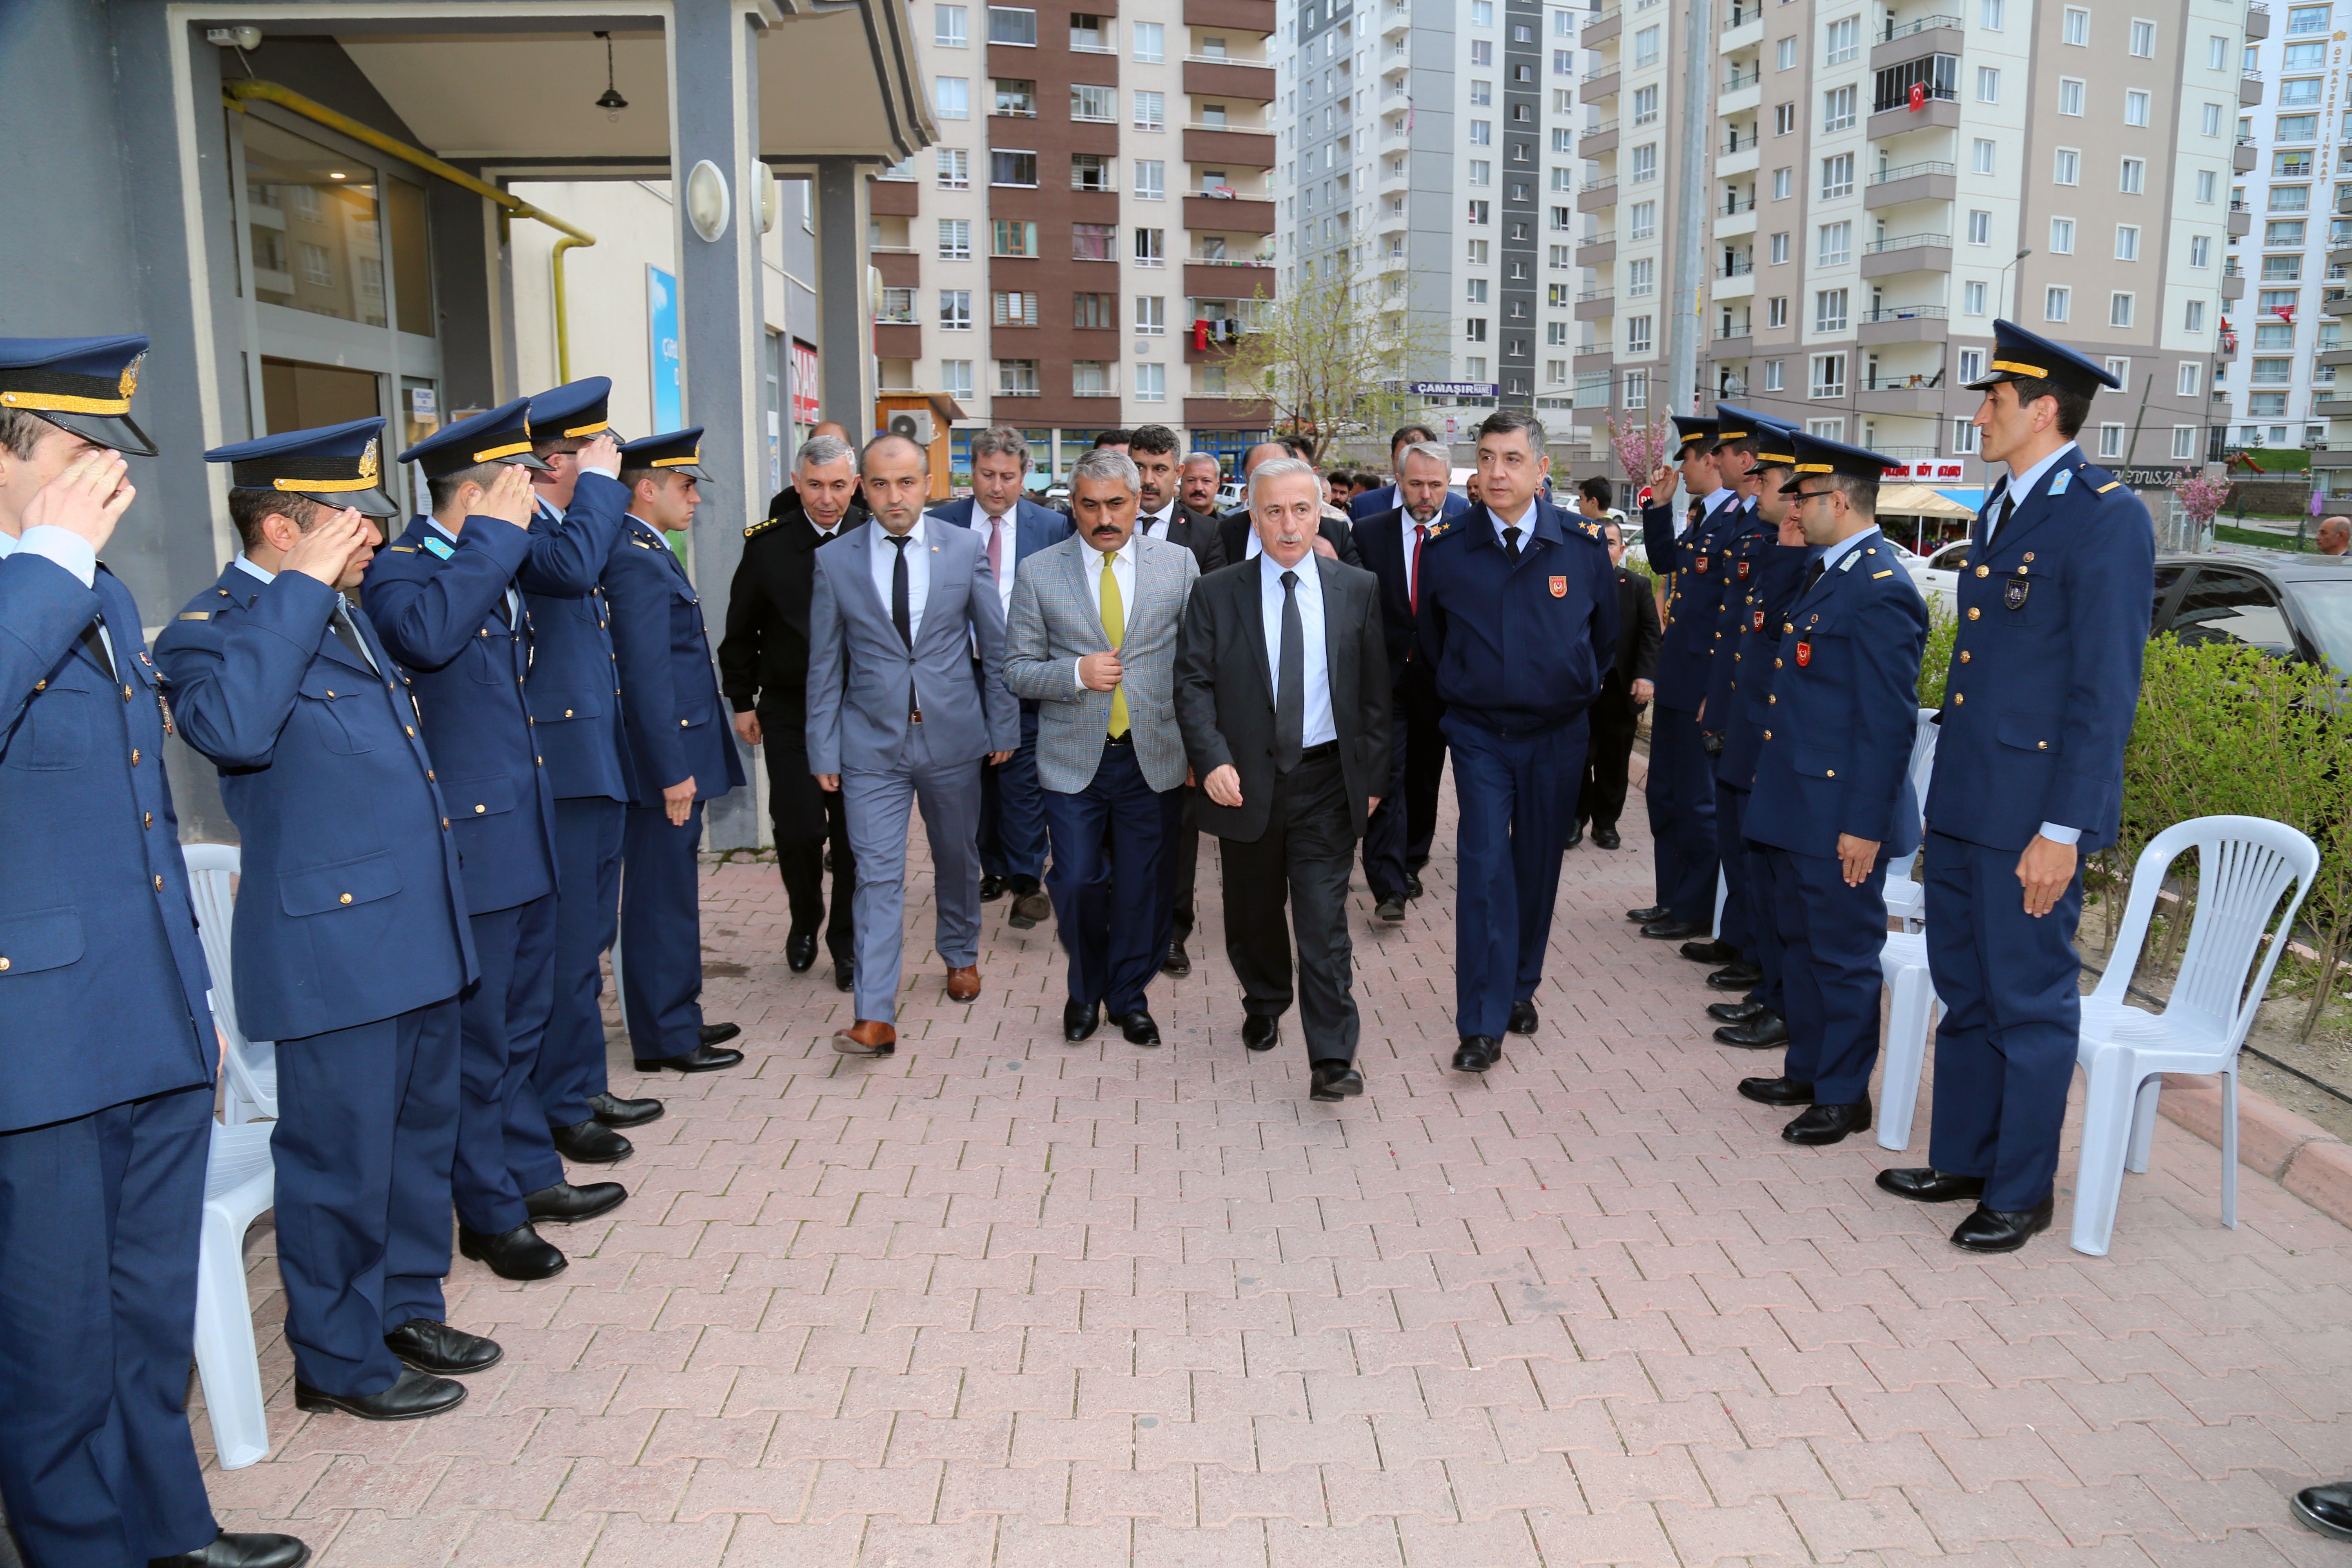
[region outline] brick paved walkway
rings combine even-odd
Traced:
[[[1451,1073],[1450,853],[1403,930],[1376,933],[1358,900],[1368,1096],[1336,1107],[1309,1103],[1295,1024],[1280,1051],[1248,1056],[1213,908],[1194,975],[1154,986],[1166,1048],[1058,1039],[1063,968],[1048,927],[1020,934],[990,906],[979,1004],[947,1004],[919,907],[895,1060],[844,1062],[824,1045],[848,999],[782,964],[783,900],[770,867],[725,866],[705,877],[710,1016],[745,1025],[743,1070],[659,1084],[671,1110],[617,1173],[634,1194],[614,1221],[558,1235],[575,1261],[556,1281],[514,1288],[460,1260],[451,1317],[509,1352],[453,1416],[389,1427],[294,1412],[268,1226],[249,1238],[277,1453],[260,1466],[208,1478],[230,1528],[297,1528],[329,1568],[610,1564],[935,1568],[1495,1568],[1740,1563],[2214,1565],[2352,1563],[2285,1519],[2284,1493],[2352,1470],[2352,1235],[2250,1173],[2237,1232],[2219,1226],[2217,1152],[2160,1120],[2152,1173],[2128,1181],[2112,1258],[2076,1255],[2058,1229],[2009,1259],[1971,1259],[1943,1240],[1958,1212],[1904,1205],[1870,1184],[1891,1157],[1867,1141],[1807,1152],[1776,1139],[1781,1119],[1730,1093],[1759,1059],[1706,1040],[1696,966],[1633,936],[1620,911],[1647,899],[1647,838],[1629,830],[1622,852],[1570,852],[1538,1034],[1482,1080]]]

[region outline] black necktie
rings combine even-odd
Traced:
[[[1817,559],[1810,565],[1800,592],[1800,597],[1810,592],[1825,573],[1826,567],[1824,559]]]
[[[104,617],[100,615],[84,626],[80,636],[80,641],[90,655],[112,679],[115,673],[114,665],[108,652],[105,640],[100,634]]]
[[[1506,527],[1502,531],[1503,540],[1510,560],[1515,563],[1520,559],[1519,542],[1522,531],[1518,526],[1514,525]]]
[[[339,599],[331,612],[330,625],[339,641],[356,658],[373,668],[373,662],[358,636],[344,606]]]
[[[1304,631],[1296,594],[1297,572],[1284,571],[1280,578],[1285,593],[1282,618],[1281,645],[1278,652],[1275,736],[1275,758],[1277,773],[1286,773],[1297,767],[1303,749]]]
[[[898,553],[893,567],[891,602],[892,620],[906,647],[911,651],[911,631],[909,579],[906,551],[911,541],[911,535],[888,536],[888,542],[897,548]]]

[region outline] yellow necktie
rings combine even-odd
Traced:
[[[1102,626],[1114,652],[1124,642],[1124,615],[1122,596],[1113,571],[1116,553],[1105,553],[1099,595],[1099,613]],[[1129,727],[1129,710],[1123,683],[1112,689],[1108,733],[1113,739],[1126,734]]]

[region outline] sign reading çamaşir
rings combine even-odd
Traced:
[[[1410,383],[1410,391],[1413,395],[1435,397],[1494,398],[1499,395],[1499,384],[1431,381]]]

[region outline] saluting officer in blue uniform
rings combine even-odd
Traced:
[[[1752,911],[1747,924],[1755,959],[1752,971],[1732,964],[1706,977],[1712,990],[1748,989],[1739,1001],[1710,1004],[1706,1013],[1718,1022],[1713,1037],[1720,1043],[1753,1049],[1773,1048],[1788,1042],[1780,941],[1769,906],[1770,878],[1764,847],[1748,841],[1744,829],[1745,813],[1769,716],[1785,615],[1814,552],[1805,542],[1792,491],[1786,486],[1796,463],[1794,432],[1780,422],[1759,419],[1756,443],[1757,527],[1743,533],[1734,549],[1727,587],[1728,658],[1718,653],[1714,672],[1723,678],[1709,693],[1707,712],[1720,717],[1721,750],[1716,759],[1718,821],[1736,825],[1720,840],[1727,869],[1737,855]]]
[[[1764,1104],[1809,1107],[1783,1129],[1784,1140],[1805,1145],[1832,1144],[1870,1126],[1868,1086],[1879,1044],[1880,953],[1885,940],[1885,866],[1917,847],[1919,811],[1907,772],[1916,727],[1916,684],[1928,625],[1925,604],[1874,520],[1878,481],[1891,460],[1858,447],[1799,435],[1791,489],[1807,541],[1821,550],[1781,621],[1780,668],[1774,673],[1745,831],[1765,847],[1770,884],[1761,905],[1777,918],[1790,1039],[1783,1076],[1743,1080],[1739,1092]]]
[[[720,698],[698,594],[665,535],[689,528],[699,501],[698,482],[711,477],[698,465],[701,426],[646,437],[621,447],[621,479],[631,494],[625,531],[606,579],[615,643],[629,689],[644,695],[625,709],[635,793],[625,825],[621,939],[625,1016],[638,1070],[709,1070],[740,1064],[741,1052],[717,1045],[740,1032],[735,1025],[704,1026],[699,998],[702,984],[698,863],[703,805],[746,783],[727,708]],[[632,671],[646,672],[641,685],[626,679]]]
[[[243,840],[233,948],[238,1019],[258,1037],[276,1041],[280,1117],[272,1138],[288,1340],[295,1354],[297,1406],[388,1421],[437,1414],[463,1402],[465,1386],[450,1379],[499,1361],[499,1345],[447,1325],[442,1283],[451,1258],[450,1198],[458,1108],[459,994],[475,974],[457,846],[405,676],[345,593],[357,586],[396,508],[380,489],[382,418],[277,435],[208,451],[206,460],[232,465],[228,508],[243,548],[215,583],[194,597],[159,637],[156,653],[184,738],[220,769],[223,798]]]
[[[128,414],[147,339],[0,339],[0,1506],[35,1568],[298,1568],[310,1552],[289,1535],[222,1535],[208,1504],[185,1409],[195,1307],[198,1247],[217,1048],[162,750],[170,723],[132,596],[96,559],[133,494],[120,451],[155,455]]]
[[[1971,1251],[2011,1251],[2049,1224],[2061,1127],[2077,1053],[2080,1011],[2075,932],[2082,902],[2081,855],[2112,846],[2118,833],[2124,751],[2136,710],[2153,593],[2153,529],[2147,509],[2121,481],[2085,461],[2074,440],[2098,390],[2119,382],[2084,356],[2001,320],[1975,422],[1985,458],[2009,466],[1975,522],[1970,561],[1958,576],[1959,622],[1927,809],[1924,884],[1931,975],[1947,1012],[1937,1030],[1929,1167],[1883,1171],[1881,1187],[1922,1201],[1979,1200],[1951,1238]]]
[[[1417,628],[1444,712],[1458,800],[1457,1069],[1482,1073],[1500,1058],[1503,1030],[1531,1036],[1538,1021],[1534,1001],[1554,910],[1560,864],[1582,780],[1589,710],[1616,657],[1616,580],[1606,545],[1578,519],[1570,522],[1536,493],[1549,468],[1542,426],[1531,415],[1505,409],[1479,425],[1476,459],[1484,502],[1433,531],[1420,570]]]
[[[528,473],[544,467],[532,454],[524,400],[519,399],[438,431],[401,456],[425,476],[432,508],[367,567],[363,599],[380,637],[414,681],[426,740],[456,832],[480,976],[463,996],[459,1115],[454,1183],[460,1251],[509,1279],[543,1279],[567,1266],[563,1254],[536,1233],[534,1222],[570,1223],[602,1215],[626,1197],[618,1184],[568,1184],[530,1079],[552,1003],[556,874],[552,792],[525,701],[530,630],[516,579],[528,564],[537,584],[593,584],[610,544],[610,532],[591,520],[535,538],[526,529],[534,508]]]
[[[571,1161],[615,1163],[634,1152],[628,1140],[612,1129],[648,1123],[664,1114],[659,1100],[617,1098],[610,1094],[601,1005],[601,960],[616,936],[625,807],[633,794],[622,713],[627,700],[612,638],[601,577],[620,534],[628,495],[618,480],[620,455],[606,413],[611,380],[598,375],[538,394],[529,404],[532,452],[547,468],[531,475],[538,504],[530,526],[535,541],[568,529],[594,529],[607,553],[584,593],[547,579],[528,563],[519,575],[534,644],[524,691],[554,799],[557,890],[552,1005],[531,1079],[557,1152]]]
[[[1653,503],[1642,509],[1644,546],[1652,571],[1668,576],[1669,590],[1656,676],[1651,749],[1644,790],[1654,839],[1657,902],[1627,912],[1647,937],[1678,941],[1706,936],[1713,925],[1717,865],[1712,759],[1704,747],[1697,718],[1706,692],[1720,605],[1722,575],[1717,537],[1740,499],[1721,482],[1714,450],[1718,437],[1716,419],[1675,416],[1680,468],[1664,467],[1652,478]],[[1703,520],[1676,537],[1674,500],[1678,482],[1703,500]]]

